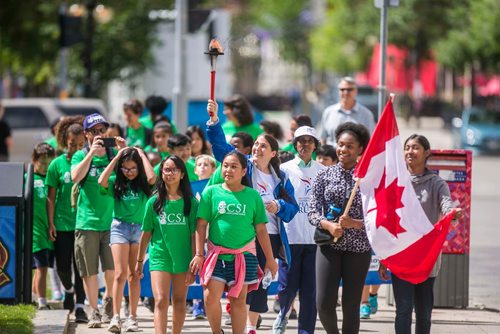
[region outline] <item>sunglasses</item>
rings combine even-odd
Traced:
[[[107,130],[107,128],[106,127],[102,127],[100,128],[93,128],[89,129],[89,131],[92,135],[96,136],[94,135],[104,134]]]
[[[166,168],[162,170],[162,173],[165,175],[172,174],[176,174],[181,171],[179,170],[181,169],[175,168],[171,168],[173,169],[167,168]]]
[[[339,88],[339,91],[344,92],[350,92],[354,90],[354,88]]]
[[[125,174],[132,174],[136,173],[138,169],[136,167],[130,168],[121,167],[121,171]]]

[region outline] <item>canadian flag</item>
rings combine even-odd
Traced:
[[[421,283],[427,279],[440,253],[447,234],[450,223],[453,217],[452,211],[433,225],[429,220],[424,212],[411,183],[410,176],[405,163],[402,145],[394,113],[392,102],[389,100],[374,131],[373,135],[354,172],[354,176],[359,179],[359,188],[362,197],[366,231],[374,252],[388,269],[398,277],[414,284]]]

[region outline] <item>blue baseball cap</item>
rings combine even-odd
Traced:
[[[94,113],[87,116],[85,118],[83,122],[83,127],[85,131],[99,124],[103,124],[107,127],[109,127],[109,124],[102,115],[98,113]]]

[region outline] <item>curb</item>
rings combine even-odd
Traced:
[[[66,310],[44,310],[40,311],[37,311],[35,316],[33,320],[34,328],[34,334],[67,334],[69,326],[69,312]]]

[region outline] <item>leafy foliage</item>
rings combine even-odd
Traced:
[[[35,306],[31,305],[16,305],[12,306],[4,305],[0,304],[0,332],[3,334],[31,334],[33,331],[34,325],[33,327],[32,319],[35,314]]]
[[[54,83],[58,70],[59,34],[58,17],[60,1],[47,1],[29,0],[21,1],[7,0],[2,2],[2,9],[0,13],[0,73],[11,73],[26,80],[28,90],[28,94],[45,95],[54,95]],[[156,23],[148,19],[149,11],[156,8],[165,8],[172,5],[172,1],[145,0],[140,1],[130,0],[109,0],[101,2],[112,9],[113,15],[109,23],[96,23],[95,29],[92,58],[95,77],[93,84],[96,96],[107,82],[116,79],[125,81],[152,65],[153,59],[150,47],[157,42],[154,37]],[[85,71],[82,57],[85,44],[81,43],[70,48],[69,77],[74,86],[81,84]],[[85,23],[81,31],[86,34]]]

